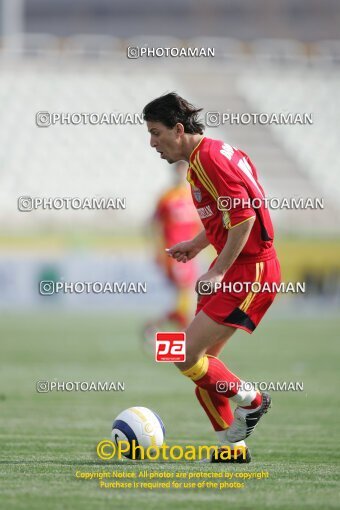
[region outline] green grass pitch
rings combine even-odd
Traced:
[[[1,452],[0,456],[1,508],[54,510],[61,509],[194,509],[314,509],[339,508],[339,457],[337,436],[340,412],[339,383],[339,319],[265,320],[252,336],[238,331],[221,356],[237,374],[248,380],[304,381],[304,392],[272,392],[273,407],[248,441],[253,457],[252,464],[240,466],[217,465],[182,462],[103,462],[96,457],[95,448],[100,439],[109,438],[112,420],[122,410],[133,405],[150,407],[159,413],[166,425],[168,444],[215,444],[215,437],[205,416],[194,396],[192,382],[181,376],[171,364],[157,364],[141,351],[139,335],[143,318],[117,315],[74,315],[45,313],[37,315],[2,315],[0,324],[1,356],[0,421]],[[97,480],[85,481],[76,479],[75,471],[108,471],[116,469],[183,472],[202,471],[226,472],[268,471],[270,476],[264,480],[249,480],[243,489],[124,490],[100,489]],[[125,392],[55,392],[43,394],[36,393],[35,384],[37,380],[80,381],[125,381]]]

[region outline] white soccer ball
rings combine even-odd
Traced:
[[[112,441],[119,447],[119,442],[123,441],[128,442],[130,446],[130,450],[126,452],[122,451],[122,454],[129,459],[133,458],[138,459],[140,451],[133,455],[132,447],[135,440],[134,446],[142,446],[145,450],[149,448],[153,452],[152,448],[159,447],[163,445],[165,437],[165,427],[160,417],[153,411],[145,407],[132,407],[125,410],[118,415],[114,421],[112,427]]]

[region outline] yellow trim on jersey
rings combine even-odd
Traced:
[[[252,216],[250,216],[250,217],[240,222],[235,225],[229,227],[230,229],[234,228],[239,225],[243,224],[244,222],[248,221],[252,218],[256,218],[256,215]]]
[[[189,157],[189,163],[190,165],[190,160],[193,153],[199,146],[204,139],[206,137],[204,136],[203,135],[201,139],[192,151]]]
[[[217,200],[218,196],[218,193],[214,185],[204,169],[202,165],[199,157],[199,153],[197,153],[194,160],[192,164],[195,170],[198,177],[202,183],[214,198]]]
[[[198,390],[203,401],[210,413],[218,424],[224,429],[230,428],[229,427],[229,426],[223,419],[219,414],[214,405],[209,395],[208,391],[198,387]]]
[[[207,373],[209,364],[207,356],[204,356],[198,360],[193,366],[183,371],[182,370],[182,374],[188,377],[194,381],[201,379]]]
[[[243,302],[242,303],[239,308],[243,311],[246,312],[254,299],[257,293],[250,291]],[[264,262],[259,262],[257,263],[256,264],[256,275],[254,283],[258,283],[261,281],[263,273],[264,266]]]
[[[192,187],[196,187],[195,186],[194,182],[191,176],[191,170],[192,170],[190,166],[189,165],[187,172],[186,180],[189,182]]]
[[[210,184],[206,181],[204,176],[201,172],[199,168],[197,167],[195,163],[192,164],[192,165],[195,172],[200,182],[203,186],[214,199],[217,200],[218,196],[215,192],[210,186]]]
[[[223,211],[223,217],[222,215],[224,227],[229,230],[231,227],[230,215],[229,214],[227,211]]]
[[[217,202],[219,196],[217,191],[214,185],[204,169],[204,168],[200,160],[199,153],[197,153],[195,157],[193,162],[191,163],[194,170],[198,178],[203,185]],[[230,216],[228,211],[222,211],[222,218],[225,229],[229,229],[231,224],[230,220]]]

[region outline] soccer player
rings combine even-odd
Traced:
[[[170,246],[167,253],[180,263],[186,263],[211,243],[216,250],[217,256],[206,273],[197,280],[196,289],[199,295],[196,315],[186,331],[186,362],[176,364],[183,375],[191,379],[196,385],[196,396],[211,422],[221,444],[218,454],[212,456],[211,462],[227,462],[223,445],[241,454],[233,462],[249,462],[251,458],[244,441],[252,432],[262,416],[268,411],[271,403],[270,395],[264,392],[260,393],[252,385],[246,384],[223,363],[218,357],[225,344],[238,328],[252,333],[275,298],[275,285],[280,283],[280,267],[273,244],[274,233],[268,209],[265,207],[264,192],[258,180],[257,171],[247,155],[242,151],[222,141],[208,138],[203,135],[204,126],[199,120],[200,109],[196,108],[175,93],[169,93],[154,100],[145,106],[143,112],[151,138],[150,144],[169,164],[183,159],[189,163],[187,178],[191,186],[192,199],[205,228],[195,238]],[[261,287],[265,282],[270,291],[255,292],[254,283]],[[237,406],[233,416],[229,401],[233,401]]]
[[[157,242],[157,248],[156,261],[159,266],[176,292],[176,303],[175,308],[159,319],[146,327],[146,337],[148,337],[147,331],[151,328],[159,331],[166,322],[174,322],[179,330],[185,329],[189,323],[189,318],[192,311],[191,295],[198,276],[198,268],[195,260],[190,261],[186,264],[178,264],[176,260],[166,254],[165,249],[186,239],[194,237],[199,231],[199,218],[193,205],[190,192],[187,186],[186,178],[188,167],[187,162],[181,161],[176,164],[175,184],[163,194],[158,201],[153,216],[152,226]]]

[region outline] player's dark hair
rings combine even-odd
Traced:
[[[197,108],[181,97],[176,92],[172,92],[155,99],[146,105],[143,110],[144,119],[147,121],[156,122],[160,122],[169,128],[173,128],[177,123],[181,123],[184,127],[184,132],[191,134],[203,134],[205,126],[199,119],[199,114],[202,110],[202,108]]]

